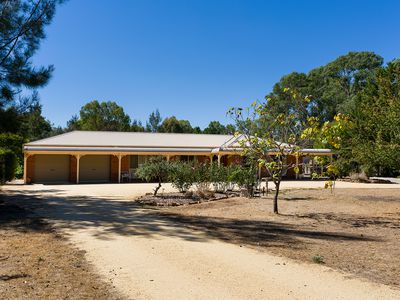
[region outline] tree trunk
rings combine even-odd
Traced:
[[[156,196],[158,191],[161,187],[161,182],[159,182],[157,187],[155,188],[154,192],[154,196]]]
[[[279,213],[278,208],[278,199],[280,188],[280,181],[279,181],[275,183],[275,189],[276,187],[274,198],[273,207],[273,211],[276,215],[277,214]]]

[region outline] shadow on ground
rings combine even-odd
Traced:
[[[47,221],[54,224],[58,228],[64,228],[68,230],[93,229],[93,235],[100,239],[112,239],[115,235],[159,238],[165,236],[177,237],[185,240],[202,242],[212,239],[231,241],[238,243],[268,246],[300,248],[313,240],[350,241],[378,241],[374,238],[340,232],[329,232],[321,230],[311,230],[301,226],[296,226],[282,222],[268,221],[241,220],[226,218],[212,218],[201,216],[187,216],[139,206],[127,201],[111,200],[107,198],[65,196],[62,191],[49,189],[40,193],[23,189],[16,192],[10,192],[1,196],[5,202],[15,204],[42,217]],[[0,226],[6,226],[12,219],[3,218],[0,222]],[[29,230],[36,229],[28,224]]]

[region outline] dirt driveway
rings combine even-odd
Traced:
[[[216,239],[199,229],[197,230],[159,213],[158,210],[141,208],[131,203],[130,199],[146,191],[151,191],[153,185],[135,185],[45,186],[6,186],[5,191],[9,197],[19,204],[33,208],[68,236],[70,240],[87,253],[88,260],[92,262],[102,276],[129,298],[136,299],[306,299],[394,299],[400,298],[400,292],[385,286],[361,280],[320,265],[303,264],[247,247],[228,243],[220,239]]]

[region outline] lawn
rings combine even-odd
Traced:
[[[234,198],[201,204],[168,208],[163,208],[162,211],[171,218],[184,223],[188,227],[205,230],[211,236],[227,241],[256,248],[262,251],[267,251],[307,263],[322,263],[330,267],[364,278],[396,287],[400,287],[400,194],[398,189],[336,189],[333,194],[326,190],[309,189],[311,190],[290,190],[282,192],[280,204],[280,216],[272,213],[272,197],[248,199],[244,198]]]

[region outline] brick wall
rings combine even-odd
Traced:
[[[130,158],[127,154],[127,156],[122,157],[121,164],[121,172],[129,172],[130,164]]]
[[[118,182],[118,157],[114,155],[111,155],[111,174],[111,182],[115,183]]]
[[[26,175],[26,183],[28,184],[33,182],[34,180],[34,175],[35,161],[35,157],[34,155],[30,155],[27,159],[27,163],[26,170],[27,174]]]
[[[77,175],[77,159],[74,155],[70,155],[70,166],[69,181],[72,183],[76,183]]]
[[[117,183],[118,181],[118,157],[114,155],[111,155],[111,182]],[[129,172],[130,165],[130,161],[129,156],[123,156],[121,160],[121,173],[124,172]]]

